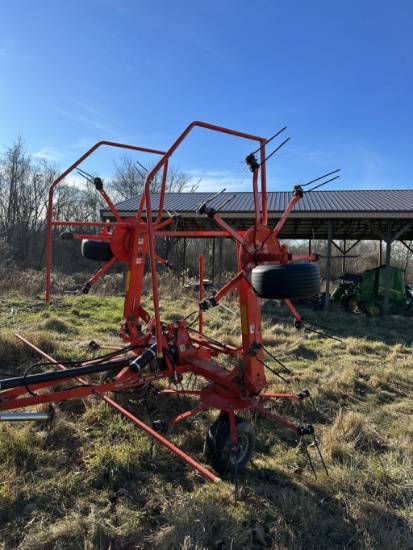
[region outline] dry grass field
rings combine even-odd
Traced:
[[[56,404],[53,422],[0,424],[0,550],[151,549],[184,550],[295,549],[349,549],[412,550],[413,544],[413,318],[391,317],[374,319],[342,312],[302,312],[306,319],[339,332],[333,340],[315,332],[295,329],[290,315],[281,307],[269,302],[263,304],[264,346],[292,371],[288,385],[269,372],[268,379],[274,391],[295,392],[308,388],[313,399],[298,404],[283,400],[264,404],[271,410],[297,423],[312,423],[328,472],[327,476],[312,438],[307,439],[307,452],[293,432],[250,411],[243,414],[254,423],[258,441],[251,461],[239,477],[238,497],[236,501],[232,478],[215,485],[208,482],[95,396]],[[39,291],[33,281],[31,294],[4,292],[0,299],[0,378],[23,372],[39,358],[13,335],[19,333],[61,361],[86,359],[88,344],[92,339],[103,345],[118,345],[118,330],[122,313],[123,297],[104,295],[58,295],[48,307],[35,293]],[[197,404],[193,398],[158,397],[142,389],[110,396],[147,423],[157,419],[167,419]],[[204,438],[217,413],[209,411],[177,424],[166,437],[202,464]],[[183,317],[197,309],[197,296],[189,291],[177,291],[177,283],[162,287],[162,317],[167,321]],[[240,326],[239,317],[217,307],[220,320],[206,314],[206,333],[215,339],[233,344],[239,343]],[[317,476],[310,470],[309,455]],[[110,277],[105,284],[111,290]],[[236,302],[227,304],[236,310]]]

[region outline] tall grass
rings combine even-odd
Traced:
[[[274,391],[296,392],[308,387],[314,405],[308,400],[298,405],[289,401],[266,402],[263,406],[298,423],[312,423],[329,475],[324,470],[313,438],[299,442],[294,433],[253,412],[243,413],[255,426],[258,440],[251,462],[240,476],[237,503],[231,478],[213,486],[95,396],[56,404],[54,421],[34,424],[0,423],[0,550],[105,549],[226,549],[261,548],[284,549],[388,549],[407,550],[413,548],[413,430],[411,426],[413,382],[413,319],[392,317],[376,319],[342,313],[303,311],[308,330],[296,331],[287,310],[271,303],[263,304],[263,327],[265,348],[292,371],[287,385],[270,371],[267,377]],[[89,341],[119,346],[118,331],[123,309],[122,296],[104,296],[97,286],[89,295],[55,294],[49,306],[34,295],[3,292],[0,307],[1,336],[0,372],[23,372],[38,359],[13,336],[16,331],[59,359],[85,359]],[[156,419],[169,419],[197,405],[196,398],[163,398],[143,389],[111,396],[149,425]],[[218,414],[213,409],[177,424],[168,434],[169,439],[202,463],[204,435]],[[197,312],[197,293],[161,279],[162,319],[169,321]],[[240,340],[239,316],[219,307],[213,311],[220,319],[204,315],[205,332],[212,337],[236,345]],[[107,276],[109,290],[122,293],[122,283]],[[322,337],[327,331],[320,327],[334,328],[334,339]],[[267,358],[274,370],[282,372],[280,365]],[[151,295],[146,295],[145,306],[151,311]],[[183,383],[192,386],[194,380],[188,376]],[[237,312],[236,302],[225,303]],[[313,476],[309,456],[317,476]]]

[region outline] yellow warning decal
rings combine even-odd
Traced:
[[[247,309],[246,305],[241,305],[241,320],[242,334],[244,335],[248,335],[248,324],[247,313]]]

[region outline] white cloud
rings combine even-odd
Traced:
[[[63,109],[59,107],[55,108],[57,112],[76,121],[87,125],[97,129],[101,132],[105,132],[108,136],[112,134],[112,130],[106,122],[105,117],[96,109],[84,103],[74,102],[70,102],[74,104],[75,109]]]
[[[71,186],[79,189],[83,189],[86,187],[85,180],[82,176],[78,175],[73,175],[73,173],[70,173],[65,179],[66,183]]]
[[[50,146],[44,146],[43,148],[36,152],[32,154],[33,157],[46,160],[49,161],[58,162],[62,161],[65,157],[65,155],[60,151]]]

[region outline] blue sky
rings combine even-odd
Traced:
[[[295,0],[207,0],[0,0],[0,148],[11,146],[18,136],[25,138],[27,151],[35,157],[42,155],[65,169],[98,141],[106,140],[166,150],[192,121],[198,120],[269,138],[285,125],[291,140],[267,162],[268,190],[285,190],[340,167],[342,177],[323,189],[411,189],[413,182],[413,0]],[[172,163],[201,183],[199,190],[250,190],[250,176],[244,172],[243,158],[255,147],[249,142],[197,129],[173,157]],[[108,177],[113,167],[113,151],[105,148],[83,165],[85,169]],[[136,158],[144,164],[149,161],[144,154]],[[284,137],[270,143],[276,147]]]

